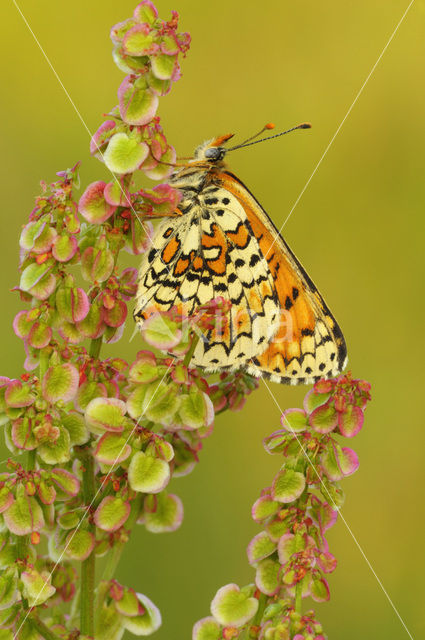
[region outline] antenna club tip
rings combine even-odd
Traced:
[[[275,124],[273,123],[268,123],[264,126],[264,130],[266,129],[271,130],[275,128]]]
[[[306,122],[301,124],[300,123],[299,128],[304,129],[308,129],[312,127],[311,123]]]

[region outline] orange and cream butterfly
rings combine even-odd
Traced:
[[[162,223],[157,230],[151,247],[144,255],[140,269],[134,317],[140,326],[153,309],[162,312],[175,307],[186,316],[192,316],[199,307],[220,296],[231,303],[225,329],[211,328],[197,344],[191,362],[207,371],[243,370],[256,377],[267,377],[276,382],[292,384],[310,384],[321,378],[335,376],[346,366],[346,346],[341,330],[314,284],[281,236],[268,215],[243,183],[227,169],[223,159],[227,152],[246,145],[226,149],[223,145],[232,135],[226,135],[206,142],[197,148],[193,159],[183,167],[177,168],[168,183],[181,191],[182,197],[175,216]],[[306,128],[311,125],[304,124],[294,128]]]

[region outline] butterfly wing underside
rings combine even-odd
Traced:
[[[212,328],[197,344],[192,363],[209,371],[245,369],[251,375],[268,377],[274,381],[291,384],[311,383],[322,377],[336,376],[346,364],[346,348],[342,333],[323,299],[299,262],[279,234],[269,217],[248,189],[230,172],[209,166],[171,181],[184,192],[179,207],[183,215],[163,223],[156,232],[152,248],[143,258],[140,271],[135,318],[141,324],[151,311],[167,311],[174,306],[182,315],[192,316],[198,307],[219,296],[232,302],[227,324]]]
[[[226,192],[230,207],[236,201],[243,210],[259,246],[261,256],[266,261],[274,282],[281,309],[281,320],[279,328],[265,350],[246,363],[246,369],[251,375],[269,377],[274,381],[292,384],[313,382],[322,377],[335,376],[346,366],[347,352],[343,335],[335,319],[312,281],[287,245],[262,207],[245,186],[230,172],[220,172],[214,178],[215,183]]]
[[[197,343],[192,362],[210,371],[226,369],[239,369],[264,349],[278,329],[280,308],[272,276],[265,261],[257,259],[259,251],[258,242],[252,234],[245,215],[223,208],[211,206],[211,201],[217,201],[215,195],[216,187],[211,187],[212,191],[207,188],[198,199],[190,197],[179,206],[185,213],[179,218],[164,222],[157,231],[152,248],[142,259],[136,303],[135,319],[141,324],[152,310],[164,312],[174,308],[183,315],[192,316],[200,306],[217,297],[230,301],[231,308],[226,322],[219,322]],[[251,263],[251,268],[247,270],[246,263]]]

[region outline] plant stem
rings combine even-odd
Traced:
[[[295,590],[295,612],[301,615],[302,609],[302,599],[303,583],[303,579],[296,583]]]
[[[16,540],[17,554],[17,558],[23,561],[27,558],[28,554],[28,536],[26,535],[24,536],[17,536]]]
[[[32,627],[41,635],[44,640],[59,640],[59,637],[48,628],[39,618],[34,615],[29,617],[29,620]]]
[[[94,638],[94,616],[95,582],[95,567],[96,557],[94,549],[87,559],[82,562],[81,570],[80,613],[80,633]],[[81,460],[84,466],[82,487],[84,500],[86,507],[91,507],[96,493],[94,460],[89,444],[81,450]],[[91,341],[89,351],[90,357],[98,359],[102,343],[102,336]],[[90,518],[89,513],[86,524],[86,529],[95,537],[95,527]]]
[[[261,592],[259,599],[259,603],[258,607],[257,612],[253,620],[251,627],[259,627],[261,623],[266,605],[269,597],[262,593]],[[255,632],[255,636],[251,636],[257,638],[259,632]],[[250,637],[249,631],[248,633],[248,638]]]
[[[28,451],[27,456],[26,471],[31,471],[35,469],[36,453],[36,449],[35,449]]]
[[[199,335],[195,334],[194,334],[192,338],[191,344],[189,349],[185,356],[183,363],[185,367],[189,366],[192,357],[194,353],[196,347],[199,340]]]
[[[94,637],[94,598],[95,576],[95,552],[93,550],[87,559],[82,562],[81,573],[80,615],[80,631],[82,635]],[[86,453],[83,458],[84,470],[82,475],[83,481],[83,491],[84,501],[87,506],[91,505],[95,492],[94,460],[89,449]],[[87,523],[87,530],[95,536],[95,528],[93,523],[88,518]]]
[[[23,536],[17,536],[17,557],[21,560],[25,560],[29,554],[28,547],[30,539],[30,535],[25,535]],[[35,463],[36,449],[27,452],[26,461],[26,471],[32,471],[35,467]]]
[[[92,339],[91,341],[89,351],[89,355],[93,358],[97,359],[99,357],[100,351],[102,344],[102,337],[98,337],[100,338]]]

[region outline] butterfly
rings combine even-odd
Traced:
[[[134,318],[140,326],[152,311],[165,312],[174,307],[187,316],[193,315],[198,308],[219,296],[231,303],[226,323],[209,329],[197,343],[191,362],[207,371],[244,370],[255,377],[266,377],[276,382],[291,384],[310,384],[321,378],[336,376],[346,366],[347,352],[343,334],[319,292],[262,207],[245,185],[225,166],[224,157],[229,150],[222,146],[233,136],[225,135],[205,142],[197,148],[191,161],[182,167],[177,167],[168,183],[181,191],[182,197],[174,216],[165,220],[156,231],[151,248],[144,254],[140,268]],[[294,128],[306,128],[310,125],[300,125]]]

